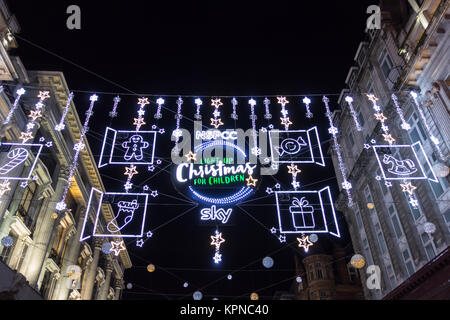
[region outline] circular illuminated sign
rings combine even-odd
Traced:
[[[221,209],[215,206],[224,206],[233,204],[241,201],[249,196],[253,193],[258,181],[256,169],[257,165],[247,161],[247,156],[244,150],[230,141],[221,139],[204,142],[194,148],[194,152],[197,161],[189,163],[185,163],[179,164],[176,168],[175,176],[178,189],[181,189],[192,197],[200,202],[213,205],[205,215],[209,214],[213,215],[218,212],[210,212]]]

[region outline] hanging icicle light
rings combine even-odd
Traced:
[[[362,128],[359,122],[358,117],[353,105],[353,98],[349,96],[348,95],[345,99],[345,100],[349,106],[351,117],[352,115],[357,131],[362,131]]]
[[[310,107],[311,101],[308,97],[305,97],[303,100],[303,102],[305,105],[307,113],[306,111],[306,117],[310,119],[313,117],[313,113],[310,111]]]
[[[21,98],[26,92],[27,91],[23,88],[21,88],[16,91],[17,96],[14,102],[12,107],[9,112],[7,116],[3,122],[3,124],[7,124],[10,122],[13,115],[19,104],[19,102]],[[3,89],[3,86],[2,87]]]

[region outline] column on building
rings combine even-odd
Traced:
[[[75,216],[79,216],[76,229],[72,229],[76,232],[69,232],[70,240],[68,245],[66,254],[65,254],[62,262],[61,267],[62,276],[58,282],[56,291],[53,300],[67,300],[71,289],[67,286],[68,280],[67,272],[69,267],[73,265],[78,265],[78,258],[80,250],[81,244],[79,240],[81,233],[83,221],[85,216],[85,212],[86,208],[84,206],[80,206],[77,210]]]
[[[113,270],[112,260],[110,256],[108,256],[107,261],[105,268],[105,281],[101,287],[99,291],[98,298],[98,300],[107,300],[107,297],[109,293],[111,278]]]
[[[116,278],[114,282],[115,296],[114,300],[119,300],[121,295],[121,290],[123,289],[124,285],[123,280],[120,278]]]
[[[46,255],[50,239],[51,239],[55,223],[55,220],[51,218],[52,214],[56,211],[55,206],[61,199],[64,188],[68,184],[67,177],[68,171],[63,167],[60,172],[54,193],[46,208],[40,215],[36,224],[39,228],[34,234],[34,248],[29,256],[28,265],[25,275],[31,286],[37,287],[39,277]]]
[[[103,243],[103,239],[97,237],[94,241],[94,249],[93,260],[89,267],[88,266],[85,282],[83,286],[81,294],[82,296],[82,300],[91,300],[92,296],[92,294],[95,283],[96,276],[100,253]]]

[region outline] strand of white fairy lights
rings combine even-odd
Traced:
[[[303,102],[305,105],[307,113],[306,111],[306,117],[310,119],[313,117],[313,113],[310,111],[310,107],[311,101],[308,97],[305,97],[303,100]]]
[[[118,116],[117,107],[118,109],[118,104],[120,103],[121,99],[119,96],[117,96],[113,99],[113,103],[114,102],[112,111],[109,113],[109,117],[114,118]]]
[[[396,141],[389,132],[389,127],[384,122],[388,119],[387,118],[383,113],[381,107],[377,104],[378,98],[374,97],[376,96],[372,94],[367,94],[368,100],[372,102],[372,107],[374,111],[375,111],[374,116],[377,120],[381,122],[381,128],[384,133],[382,134],[384,138],[384,141],[388,142],[391,145]]]
[[[267,121],[268,120],[272,119],[272,114],[270,114],[270,100],[266,97],[263,102],[265,106],[265,113],[264,117]]]
[[[391,95],[391,96],[395,106],[397,114],[398,114],[400,118],[402,123],[401,126],[402,129],[407,131],[411,129],[411,127],[407,122],[405,119],[404,114],[398,102],[398,99],[396,95],[394,94]]]
[[[25,144],[28,140],[32,140],[34,137],[32,132],[36,124],[36,120],[42,117],[42,110],[44,106],[43,102],[47,99],[50,98],[49,91],[40,91],[38,96],[39,100],[36,104],[35,106],[35,110],[31,110],[29,115],[28,116],[30,119],[26,126],[26,130],[25,132],[21,132],[21,136],[18,138],[22,140],[22,144]]]
[[[256,123],[257,117],[255,113],[255,108],[256,102],[252,97],[248,102],[250,106],[251,110],[251,114],[250,117],[252,124],[252,132],[253,144],[254,146],[251,151],[253,155],[258,156],[261,154],[261,150],[258,147],[257,142],[257,138]]]
[[[347,96],[345,99],[349,107],[351,116],[353,117],[354,123],[356,127],[357,131],[362,131],[362,128],[359,122],[357,113],[356,112],[353,105],[353,99],[351,96]]]
[[[231,118],[234,120],[238,120],[238,115],[236,110],[237,104],[238,106],[238,101],[233,97],[231,101],[233,110],[232,115],[231,113]]]
[[[165,102],[165,100],[161,97],[156,100],[157,105],[158,105],[156,114],[154,116],[155,119],[160,119],[162,118],[162,114],[161,112],[162,106]]]
[[[11,120],[13,115],[19,104],[19,102],[22,96],[24,95],[26,91],[24,88],[21,88],[16,91],[17,96],[14,102],[12,107],[9,112],[8,115],[3,122],[3,124],[8,124]],[[3,91],[3,86],[1,86],[2,90],[0,91]]]
[[[289,128],[289,124],[290,126],[292,123],[287,115],[288,115],[288,111],[286,108],[286,104],[290,103],[289,102],[286,98],[287,97],[277,97],[278,101],[278,105],[279,103],[282,107],[282,109],[281,111],[282,117],[280,118],[281,122],[281,124],[285,126],[285,127],[286,132]]]
[[[194,116],[195,119],[197,120],[201,120],[202,118],[202,117],[200,113],[200,109],[203,104],[203,102],[200,98],[196,98],[194,101],[194,102],[196,105],[196,112]]]
[[[417,98],[418,98],[418,94],[416,92],[412,91],[410,93],[414,101],[421,118],[424,124],[432,142],[435,146],[437,151],[438,151],[440,158],[445,161],[447,159],[446,158],[442,151],[440,147],[440,142],[438,138],[434,136],[431,129],[421,108]]]
[[[174,151],[178,153],[179,151],[178,145],[179,141],[180,136],[181,138],[182,133],[180,129],[180,122],[182,118],[181,110],[182,108],[183,103],[183,99],[180,97],[179,96],[176,102],[177,104],[177,114],[175,115],[176,121],[176,128],[173,132],[173,136],[175,136],[175,146]]]
[[[341,147],[338,142],[337,136],[338,130],[334,125],[331,112],[329,106],[329,99],[324,95],[323,100],[326,110],[326,115],[329,121],[330,127],[328,131],[332,135],[334,144],[334,149],[336,153],[338,161],[340,171],[343,179],[342,186],[343,189],[346,190],[348,201],[348,206],[351,207],[354,205],[350,190],[352,188],[352,184],[347,180],[347,176],[346,169],[342,156]]]
[[[61,131],[65,128],[64,121],[66,117],[69,110],[70,104],[74,96],[73,92],[71,92],[68,97],[62,116],[58,124],[55,126],[55,130],[57,131]]]
[[[65,187],[63,193],[61,201],[56,204],[56,210],[61,211],[65,210],[67,207],[65,200],[68,192],[72,184],[72,178],[74,175],[77,165],[78,160],[80,153],[85,147],[83,140],[88,130],[88,125],[91,118],[93,114],[93,110],[95,103],[98,99],[98,96],[95,94],[90,96],[90,106],[86,114],[86,118],[82,128],[80,137],[78,142],[74,146],[75,154],[72,163],[70,167],[68,178],[68,183]]]

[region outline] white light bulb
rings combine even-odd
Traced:
[[[94,94],[90,96],[90,101],[94,102],[98,100],[98,96],[95,94]]]
[[[161,105],[165,103],[165,100],[162,98],[158,98],[156,102],[157,102],[158,105]]]
[[[306,96],[303,100],[303,103],[306,104],[310,104],[311,102],[311,100],[307,97]]]
[[[348,95],[345,99],[346,102],[351,103],[353,102],[353,98],[349,96]]]
[[[416,96],[418,96],[416,92],[412,91],[411,90],[410,94],[414,99],[418,97]]]

